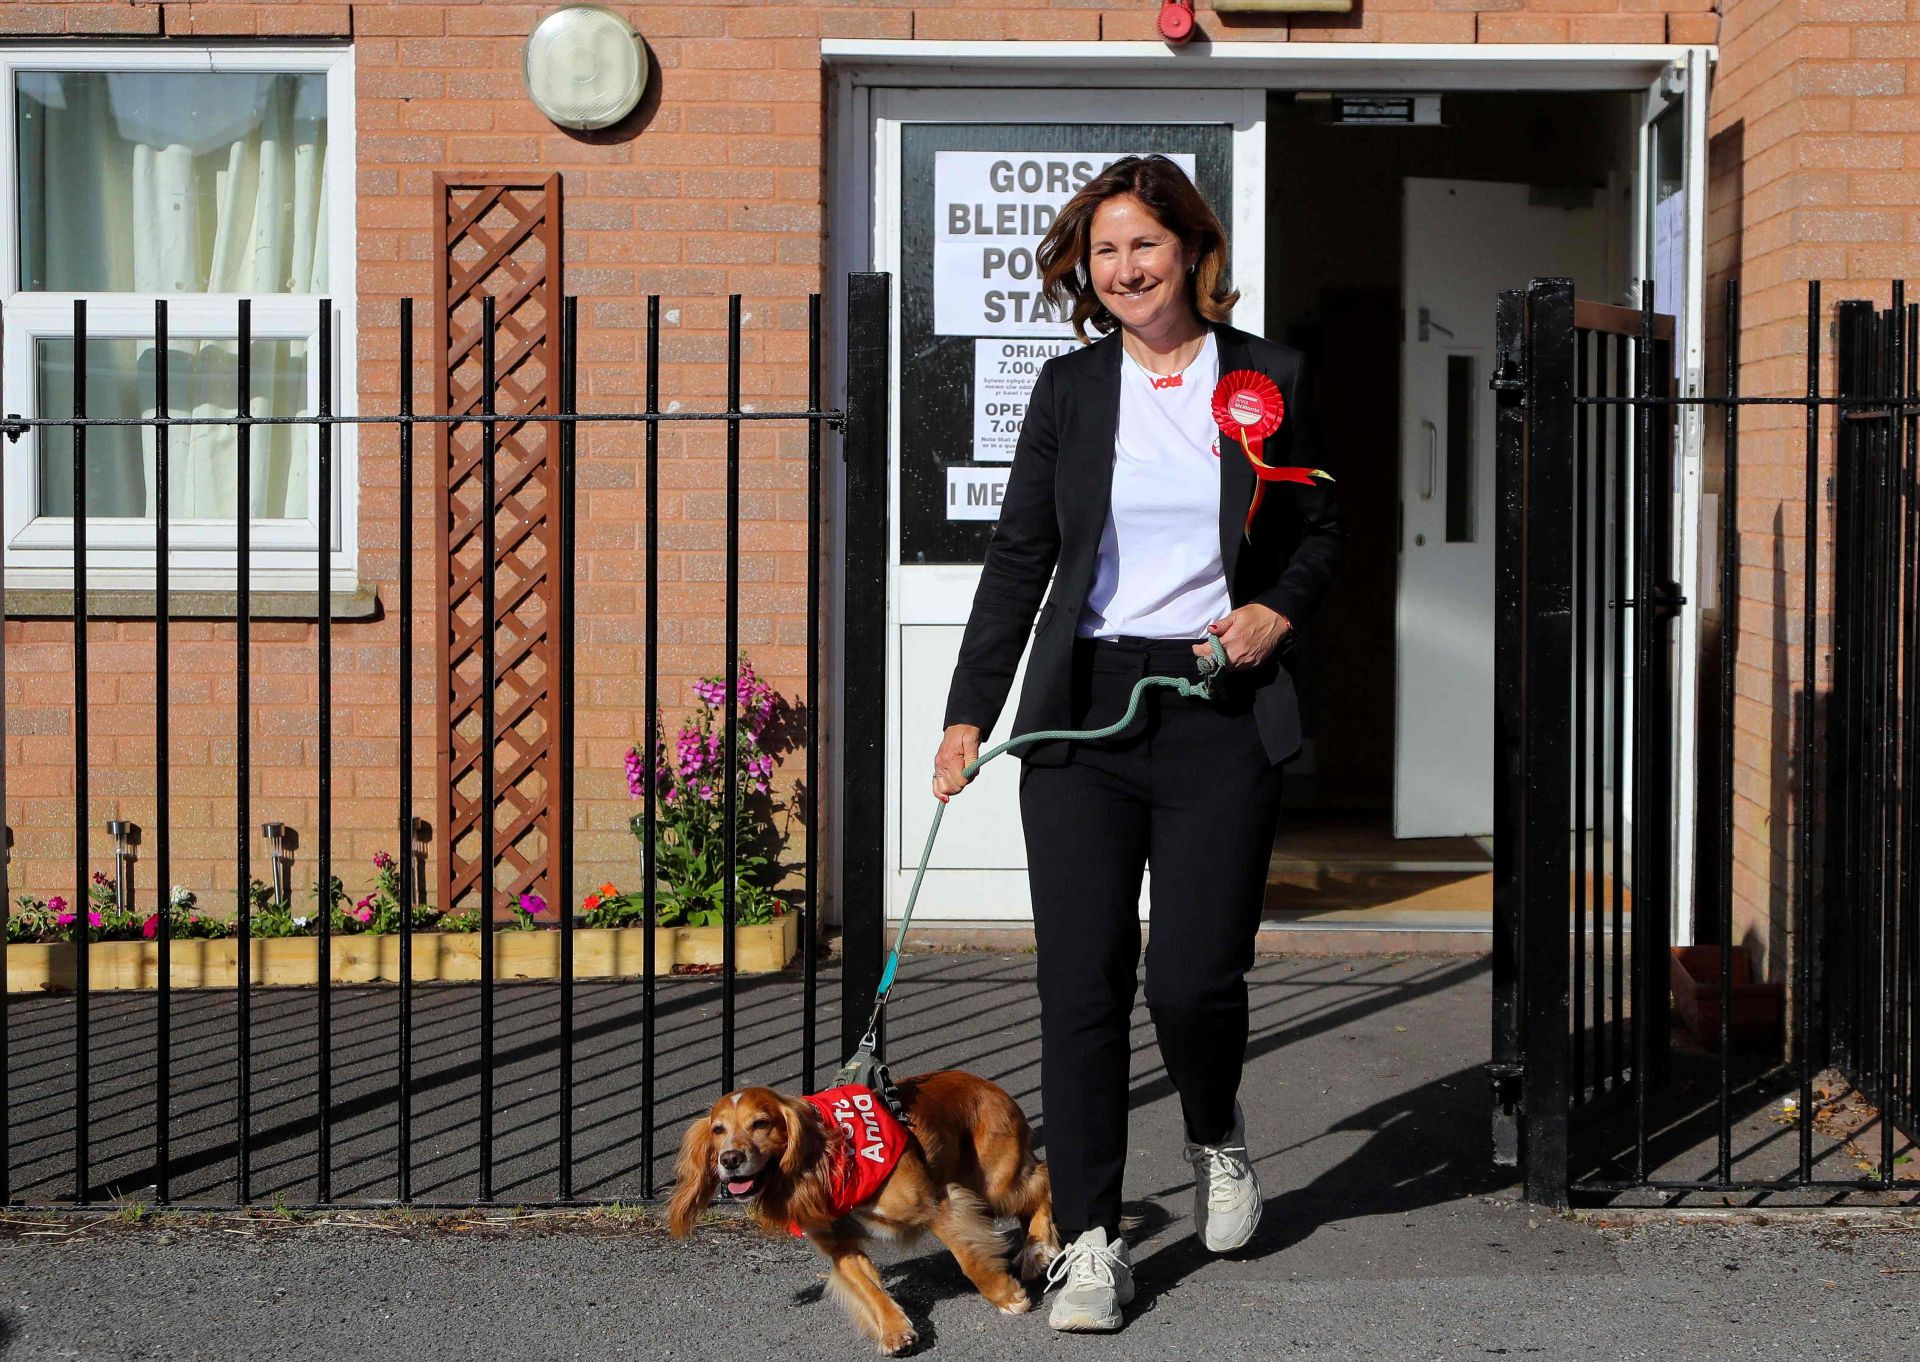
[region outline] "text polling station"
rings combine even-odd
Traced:
[[[949,521],[995,521],[1035,378],[1046,360],[1076,346],[1069,316],[1044,296],[1038,254],[1041,241],[1071,197],[1108,166],[1130,152],[1048,153],[942,150],[934,157],[934,334],[973,338],[972,433],[971,463],[1003,467],[947,466],[944,511]],[[1169,155],[1190,177],[1195,171],[1195,156],[1189,152]]]

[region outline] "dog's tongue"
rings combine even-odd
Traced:
[[[753,1187],[753,1179],[742,1179],[730,1180],[725,1184],[728,1192],[733,1195],[742,1195]]]

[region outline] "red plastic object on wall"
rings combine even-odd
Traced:
[[[1163,0],[1158,20],[1159,32],[1168,43],[1183,43],[1191,37],[1195,24],[1195,18],[1192,0]]]

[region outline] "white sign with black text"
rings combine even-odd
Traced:
[[[951,466],[946,469],[947,483],[946,513],[949,521],[997,521],[1010,473],[1008,468],[981,468]]]
[[[1013,459],[1024,418],[1025,408],[1040,369],[1048,358],[1079,347],[1077,340],[975,340],[972,459],[983,462],[1009,462]]]
[[[1077,191],[1110,163],[1132,153],[1008,152],[937,151],[934,160],[934,330],[937,335],[1071,337],[1070,319],[1056,312],[1041,295],[1036,249],[1060,210]],[[1168,155],[1191,179],[1196,173],[1196,155],[1189,152]]]

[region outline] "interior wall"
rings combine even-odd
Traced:
[[[1633,131],[1638,121],[1637,96],[1625,93],[1461,93],[1442,96],[1442,124],[1423,126],[1331,125],[1328,100],[1277,91],[1268,103],[1268,334],[1307,351],[1319,385],[1330,450],[1349,534],[1345,559],[1297,668],[1305,721],[1315,740],[1316,772],[1289,772],[1289,805],[1354,810],[1390,809],[1392,797],[1394,652],[1397,555],[1403,177],[1409,176],[1512,181],[1617,195],[1621,270],[1610,280],[1579,281],[1582,296],[1619,296],[1631,240]]]

